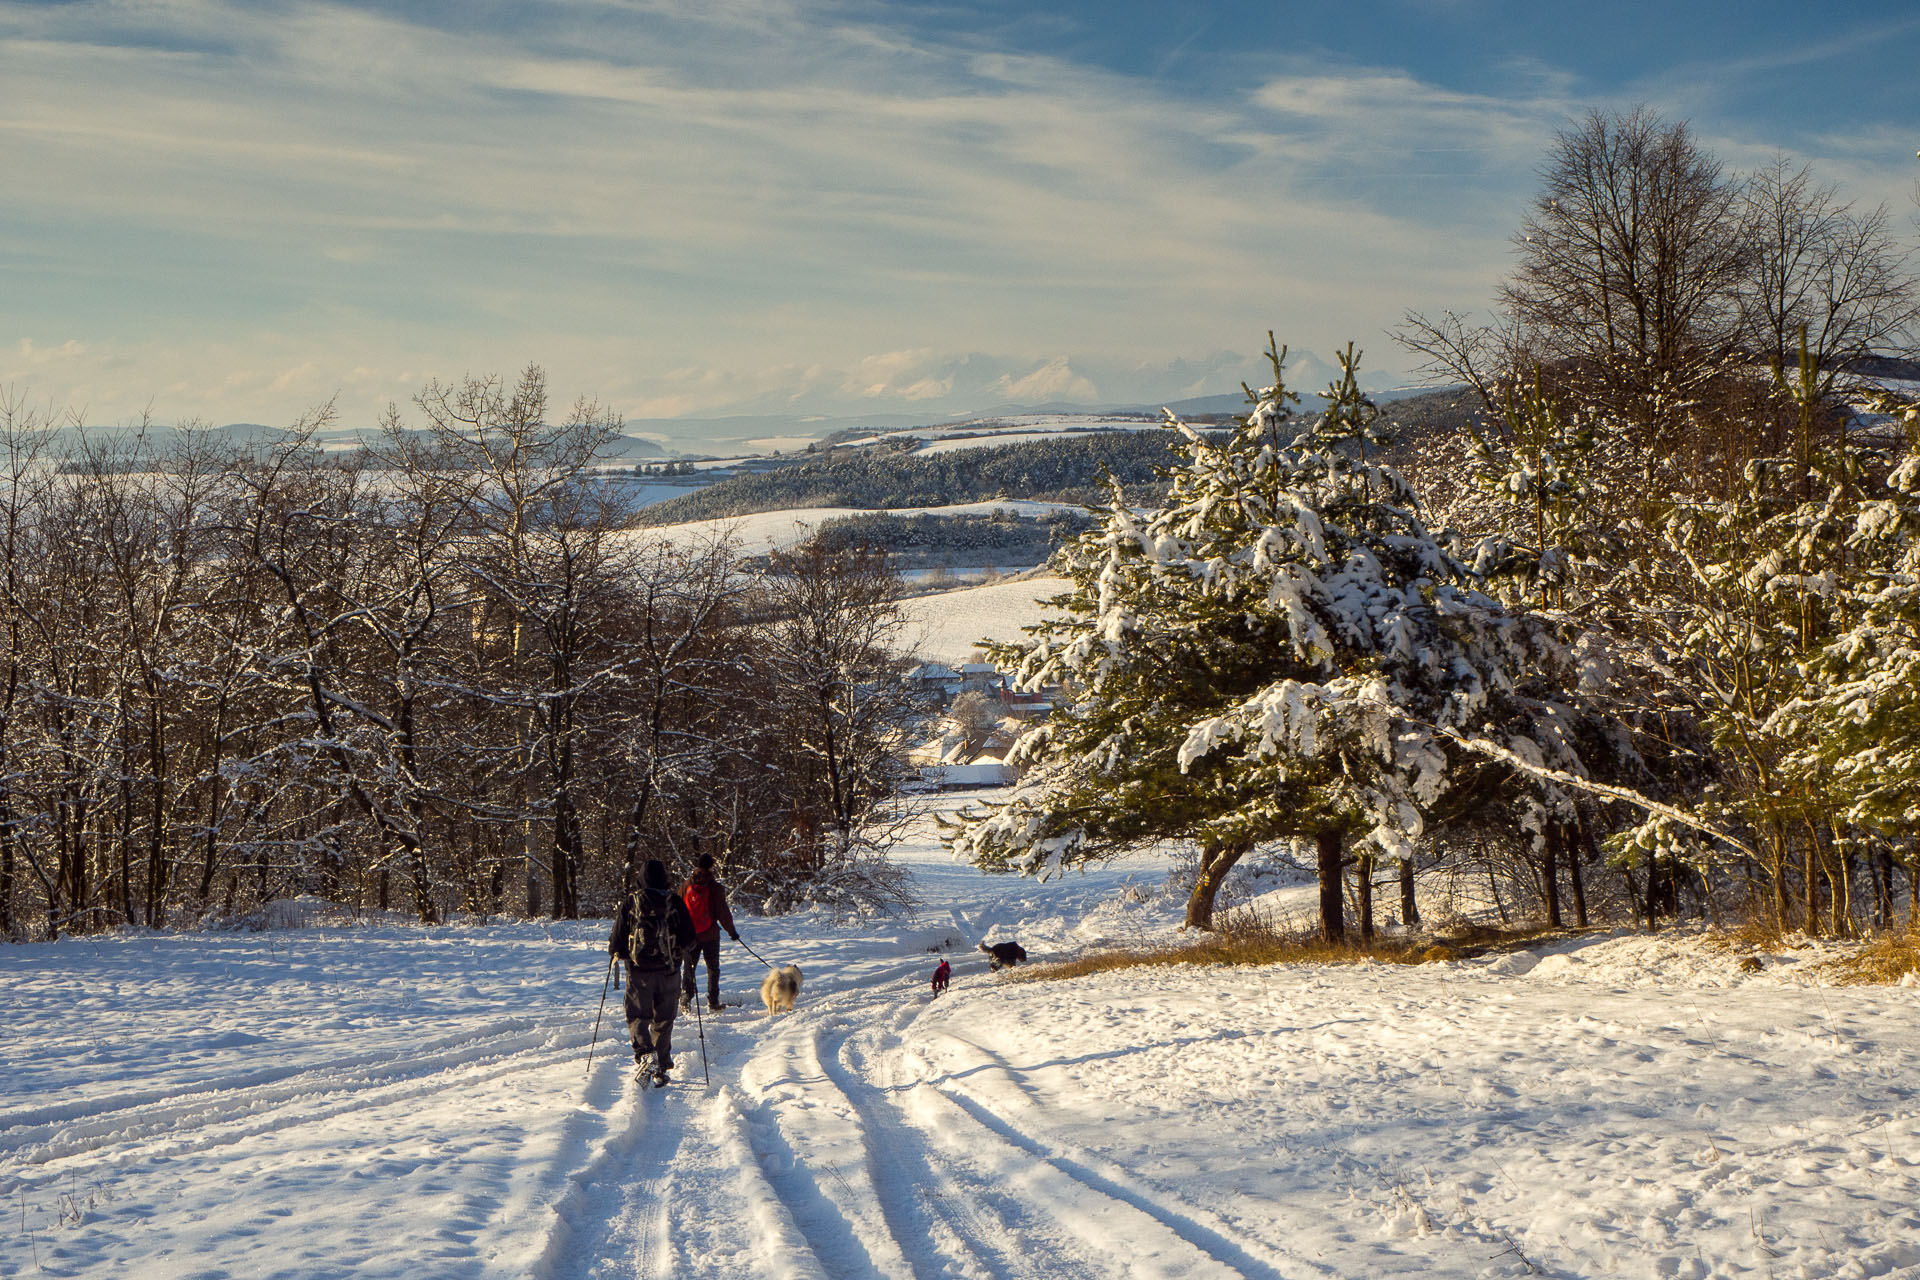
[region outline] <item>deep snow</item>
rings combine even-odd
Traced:
[[[614,999],[590,1073],[585,1059],[603,976],[603,924],[307,928],[265,933],[113,937],[1,949],[0,1275],[181,1277],[1008,1276],[1920,1276],[1920,1108],[1911,1067],[1920,1044],[1914,989],[1822,989],[1786,960],[1756,976],[1687,940],[1614,937],[1494,960],[1406,968],[1139,969],[1044,984],[988,976],[975,942],[1015,936],[1038,958],[1169,936],[1179,912],[1154,858],[1042,885],[952,866],[924,832],[905,849],[925,905],[914,920],[835,922],[819,913],[742,923],[756,951],[807,972],[799,1010],[778,1020],[742,1005],[704,1023],[713,1084],[704,1085],[694,1024],[677,1027],[678,1080],[664,1093],[635,1087]],[[739,948],[724,949],[727,997],[750,1000],[761,971]],[[956,939],[953,993],[931,999],[929,946]]]

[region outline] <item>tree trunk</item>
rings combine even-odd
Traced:
[[[1544,831],[1542,873],[1544,896],[1548,927],[1556,929],[1564,927],[1559,892],[1559,856],[1561,845],[1561,836],[1557,824],[1548,823]]]
[[[1875,919],[1876,928],[1884,931],[1891,929],[1893,922],[1892,889],[1892,861],[1890,853],[1883,848],[1874,851],[1869,857],[1870,874],[1873,882]]]
[[[1640,895],[1639,887],[1630,867],[1623,863],[1620,867],[1621,873],[1626,883],[1630,912],[1636,925],[1642,921],[1643,905]]]
[[[1316,835],[1317,864],[1320,892],[1320,910],[1322,935],[1327,942],[1337,944],[1345,943],[1343,852],[1345,832],[1343,828],[1322,828]]]
[[[116,835],[119,862],[118,871],[118,885],[122,922],[129,927],[140,922],[135,918],[131,863],[133,800],[132,794],[133,767],[129,752],[123,741],[120,760],[121,776],[118,789],[119,811]]]
[[[1579,843],[1571,843],[1567,846],[1569,879],[1574,901],[1576,926],[1583,929],[1589,926],[1588,909],[1584,891],[1584,883],[1582,867],[1582,857],[1583,849]]]
[[[1231,869],[1252,847],[1246,843],[1230,843],[1203,847],[1198,875],[1187,905],[1185,927],[1209,931],[1213,930],[1213,912],[1218,889]]]
[[[166,724],[162,709],[164,692],[150,674],[147,679],[148,717],[148,763],[150,775],[150,816],[146,876],[146,916],[149,927],[162,928],[166,925],[167,899],[172,876],[168,806],[169,759],[167,747]]]
[[[569,793],[563,789],[555,797],[553,821],[554,889],[553,918],[579,918],[578,873],[583,851],[578,816]]]
[[[1817,935],[1820,931],[1820,907],[1818,885],[1818,853],[1814,842],[1809,840],[1805,849],[1803,861],[1803,928],[1808,935]]]
[[[1791,915],[1791,905],[1789,883],[1789,848],[1784,824],[1776,817],[1771,824],[1773,835],[1772,846],[1769,851],[1773,884],[1775,925],[1783,930],[1789,926]]]
[[[1375,939],[1374,902],[1374,888],[1373,879],[1376,855],[1367,851],[1356,858],[1357,898],[1361,941],[1363,945],[1371,945]]]
[[[1399,868],[1400,900],[1403,923],[1410,929],[1417,927],[1421,923],[1415,890],[1415,870],[1412,858],[1402,859]]]
[[[15,855],[12,834],[12,820],[10,807],[3,792],[0,792],[0,940],[12,941],[15,937]]]

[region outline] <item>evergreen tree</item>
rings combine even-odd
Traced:
[[[1789,742],[1785,767],[1802,793],[1818,793],[1837,822],[1830,859],[1844,865],[1827,868],[1836,923],[1855,852],[1868,852],[1879,925],[1891,925],[1891,858],[1897,853],[1907,864],[1911,893],[1920,838],[1920,405],[1883,401],[1881,407],[1896,414],[1908,431],[1907,449],[1884,471],[1850,455],[1836,460],[1846,467],[1821,506],[1837,508],[1831,522],[1844,534],[1823,572],[1804,590],[1817,600],[1830,637],[1804,669],[1805,681],[1767,726]],[[1807,926],[1814,927],[1814,899],[1808,895]]]
[[[1351,851],[1369,882],[1374,858],[1407,859],[1430,826],[1496,810],[1538,831],[1548,810],[1569,805],[1559,781],[1583,775],[1582,744],[1604,741],[1598,721],[1576,703],[1577,653],[1543,616],[1504,610],[1421,517],[1419,499],[1396,470],[1378,462],[1377,410],[1358,389],[1351,345],[1323,413],[1302,418],[1282,378],[1284,353],[1270,345],[1275,385],[1248,395],[1253,407],[1227,439],[1210,439],[1168,416],[1186,444],[1165,506],[1138,516],[1117,487],[1102,522],[1063,549],[1057,563],[1073,584],[1029,642],[997,653],[1027,687],[1063,685],[1067,704],[1016,746],[1014,760],[1032,766],[1022,784],[997,809],[964,813],[946,832],[951,847],[985,867],[1040,875],[1172,836],[1195,840],[1204,856],[1187,923],[1208,928],[1219,881],[1257,841],[1311,839],[1318,853],[1323,934],[1344,937],[1343,868]]]

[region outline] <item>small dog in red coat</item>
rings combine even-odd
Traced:
[[[935,997],[946,991],[949,984],[951,973],[951,965],[944,957],[932,975],[932,990]]]

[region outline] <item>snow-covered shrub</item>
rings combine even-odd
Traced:
[[[840,855],[821,859],[768,859],[729,874],[729,893],[745,909],[762,915],[776,915],[812,907],[825,907],[837,915],[862,916],[909,911],[916,905],[910,872],[888,856],[886,845],[856,840]]]
[[[297,897],[273,899],[242,915],[217,922],[217,927],[250,932],[274,932],[309,928],[340,911],[335,905],[313,895],[302,895]]]

